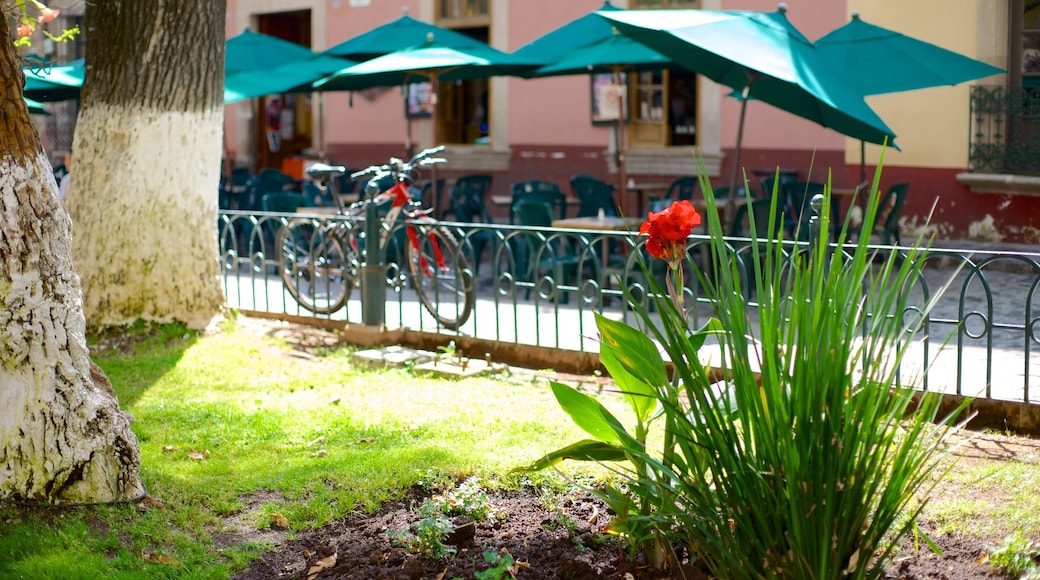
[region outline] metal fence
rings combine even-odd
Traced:
[[[984,172],[1033,174],[1040,173],[1040,88],[1011,87],[1000,85],[977,85],[972,87],[970,101],[971,118],[969,164],[970,171]]]
[[[529,345],[587,353],[598,352],[594,313],[631,322],[636,318],[622,288],[629,288],[644,307],[652,308],[648,295],[649,280],[637,261],[642,250],[637,239],[629,233],[482,224],[442,223],[460,242],[473,265],[476,305],[467,321],[456,330],[445,329],[423,307],[393,244],[388,250],[385,283],[376,289],[354,289],[344,309],[330,314],[315,314],[301,307],[286,290],[279,271],[274,242],[277,230],[298,215],[221,211],[219,227],[224,286],[229,307],[270,316],[361,324],[367,322],[363,300],[385,300],[379,321],[388,329],[408,329],[442,336],[444,344],[458,336],[505,344]],[[912,311],[917,312],[939,295],[919,334],[908,338],[914,343],[900,370],[906,376],[920,375],[926,367],[924,389],[993,400],[1040,403],[1040,359],[1034,355],[1040,348],[1040,254],[987,251],[984,255],[952,250],[929,250],[921,276],[909,289]],[[696,325],[712,315],[712,303],[693,281],[685,288]],[[745,277],[750,270],[748,239],[726,238]],[[689,258],[693,266],[704,263],[710,239],[702,234],[690,237]],[[317,226],[344,220],[339,216],[311,216]],[[804,250],[808,245],[785,241],[787,253]],[[746,299],[754,307],[756,299],[749,289]],[[651,262],[650,276],[659,276]]]

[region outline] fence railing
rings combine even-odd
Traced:
[[[643,248],[629,233],[443,222],[442,226],[456,236],[470,261],[477,306],[457,331],[444,328],[423,307],[394,247],[388,248],[385,285],[376,292],[354,290],[344,309],[328,314],[316,314],[301,307],[286,290],[279,271],[274,241],[277,230],[298,215],[221,212],[219,229],[224,286],[229,306],[247,312],[357,324],[363,323],[363,295],[383,300],[383,323],[387,329],[408,329],[443,335],[445,344],[454,337],[470,337],[486,341],[593,353],[598,351],[594,312],[633,323],[636,319],[623,288],[629,288],[644,307],[651,308],[648,279],[638,260]],[[924,256],[925,268],[910,289],[910,309],[902,315],[914,316],[944,289],[918,335],[906,338],[914,343],[900,370],[905,377],[918,376],[927,367],[921,386],[929,390],[989,399],[1040,403],[1040,356],[1040,303],[1040,254],[987,251],[983,254],[933,248]],[[695,304],[693,325],[712,315],[712,303],[690,276],[686,304]],[[750,279],[750,244],[743,238],[726,238],[742,277]],[[711,240],[704,235],[691,236],[687,251],[691,268],[704,264]],[[803,251],[808,245],[785,241],[785,253]],[[311,216],[317,225],[343,220],[336,216]],[[753,284],[745,283],[748,304],[756,307]],[[651,261],[650,276],[661,275]],[[894,250],[879,246],[881,253]]]
[[[1011,87],[1000,85],[977,85],[972,87],[970,101],[971,119],[969,165],[971,171],[982,172],[1040,174],[1040,88]]]

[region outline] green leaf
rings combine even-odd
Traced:
[[[642,425],[656,408],[657,404],[656,392],[654,388],[631,374],[617,360],[612,349],[602,349],[600,355],[600,360],[623,394],[635,413],[637,419]]]
[[[570,386],[556,382],[552,382],[551,387],[556,398],[561,407],[572,419],[581,428],[594,437],[601,441],[613,444],[620,444],[623,438],[627,439],[631,438],[618,420],[601,404],[593,398],[578,391]]]
[[[708,336],[726,333],[726,329],[718,318],[713,317],[706,321],[704,325],[690,336],[689,341],[690,345],[694,351],[699,350],[704,344]]]
[[[549,453],[527,466],[513,469],[517,472],[529,472],[542,470],[557,464],[566,459],[581,461],[593,461],[597,462],[612,461],[623,461],[628,458],[621,448],[599,441],[585,439]]]
[[[622,322],[612,320],[596,313],[596,320],[601,339],[601,352],[610,351],[618,363],[632,376],[651,386],[661,386],[667,384],[668,380],[663,360],[657,347],[646,334]]]

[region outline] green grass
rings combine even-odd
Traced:
[[[258,530],[268,525],[275,513],[289,520],[289,534],[328,523],[356,509],[373,510],[382,502],[400,496],[432,469],[458,480],[477,474],[490,486],[515,486],[520,480],[508,471],[575,437],[577,430],[559,408],[544,381],[519,376],[455,381],[416,377],[403,370],[363,371],[350,364],[348,349],[330,351],[312,360],[292,355],[288,346],[231,325],[221,333],[203,337],[176,326],[136,326],[127,331],[137,344],[128,355],[108,347],[114,337],[91,340],[96,361],[110,377],[124,410],[133,414],[142,457],[142,476],[149,492],[163,504],[143,512],[130,505],[52,509],[21,508],[0,502],[0,578],[224,578],[245,566],[264,546],[214,541],[231,530],[228,523],[233,517]],[[589,466],[567,466],[572,476],[596,473]]]
[[[0,502],[0,578],[66,579],[121,578],[227,578],[266,548],[262,539],[249,543],[226,540],[236,522],[248,529],[265,530],[276,513],[289,520],[288,535],[329,522],[356,509],[371,510],[420,481],[460,480],[478,474],[488,487],[518,485],[509,473],[582,434],[560,408],[545,381],[519,375],[457,381],[419,378],[398,370],[364,371],[350,365],[350,349],[329,350],[313,360],[294,356],[288,346],[231,324],[223,333],[203,337],[176,325],[135,325],[122,336],[91,339],[91,351],[114,385],[124,409],[135,415],[133,428],[141,443],[143,480],[162,505],[143,512],[130,505],[53,509],[22,508]],[[946,530],[998,539],[1019,528],[1029,538],[1040,533],[1040,498],[1034,492],[1040,473],[1036,463],[999,461],[959,463],[941,485],[939,496],[923,514]],[[568,484],[558,477],[536,474],[547,510]],[[627,405],[608,395],[596,396],[624,421],[631,420]],[[562,468],[571,475],[585,477],[601,474],[594,466],[567,462]],[[126,356],[109,345],[137,343]],[[189,459],[191,450],[209,454],[202,460]],[[170,558],[166,563],[148,561],[148,556]]]

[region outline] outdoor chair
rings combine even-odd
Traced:
[[[909,183],[905,182],[891,186],[879,203],[878,215],[873,229],[869,234],[879,236],[882,244],[887,245],[901,245],[899,226],[899,220],[908,193]],[[849,227],[850,237],[863,235],[860,227],[855,228]]]
[[[566,197],[557,184],[553,182],[534,180],[513,183],[511,187],[512,201],[511,199],[510,224],[518,223],[516,219],[517,205],[523,201],[535,201],[550,205],[558,219],[564,219],[566,215]]]
[[[577,217],[585,217],[598,216],[601,212],[607,216],[618,216],[619,212],[614,197],[615,187],[592,176],[582,175],[577,175],[571,178],[571,188],[579,202]]]
[[[593,279],[598,279],[598,269],[599,259],[591,247],[587,249],[576,247],[575,240],[554,237],[554,233],[550,230],[541,232],[523,232],[518,236],[523,241],[516,246],[518,272],[522,272],[523,279],[534,284],[534,290],[539,287],[542,276],[550,276],[556,286],[570,279],[579,287],[583,270],[590,269]],[[515,205],[514,209],[519,225],[543,228],[550,228],[553,221],[555,210],[551,204],[539,201],[521,200]],[[567,302],[568,296],[564,293],[560,301]],[[528,288],[526,298],[530,299],[532,289]]]
[[[472,185],[467,182],[460,184],[458,181],[452,191],[451,208],[445,212],[446,216],[450,215],[453,221],[468,223],[482,223],[489,224],[494,223],[490,214],[481,197],[482,185]],[[466,230],[466,235],[460,242],[474,266],[474,274],[479,273],[483,253],[485,248],[493,245],[496,239],[494,232],[484,229],[473,228]],[[487,182],[491,182],[489,176]]]
[[[675,201],[676,200],[692,200],[699,194],[699,178],[692,176],[686,176],[674,180],[669,187],[664,199]]]
[[[792,181],[784,184],[781,188],[781,199],[777,201],[780,203],[784,213],[784,226],[791,239],[802,241],[808,241],[811,235],[810,222],[813,212],[810,203],[813,197],[818,194],[823,194],[826,188],[825,184],[817,182]],[[832,204],[831,224],[836,225],[836,206]]]
[[[763,178],[760,182],[762,197],[767,198],[772,197],[775,187],[778,193],[782,194],[784,185],[799,182],[798,176],[787,173],[780,173],[779,181],[777,181],[775,172]]]
[[[285,192],[283,193],[269,193],[262,196],[261,203],[261,211],[280,213],[295,213],[298,208],[306,205],[306,197],[302,194]],[[276,217],[264,217],[261,222],[265,248],[274,248],[274,244],[278,231],[282,224],[282,220]],[[270,251],[264,251],[269,257],[273,257]]]
[[[442,210],[441,205],[442,192],[445,190],[446,178],[440,178],[424,182],[420,190],[420,199],[423,207],[433,209],[433,216],[442,219],[451,211],[450,207],[446,210]]]
[[[332,196],[332,191],[328,188],[323,188],[310,181],[302,183],[301,188],[305,201],[304,205],[311,207],[338,207]]]
[[[486,203],[487,196],[493,179],[491,175],[481,174],[473,174],[459,177],[450,189],[451,199],[448,209],[445,213],[445,219],[452,214],[455,221],[470,221],[453,215],[457,205],[469,206],[464,213],[471,216],[475,213],[488,214]]]

